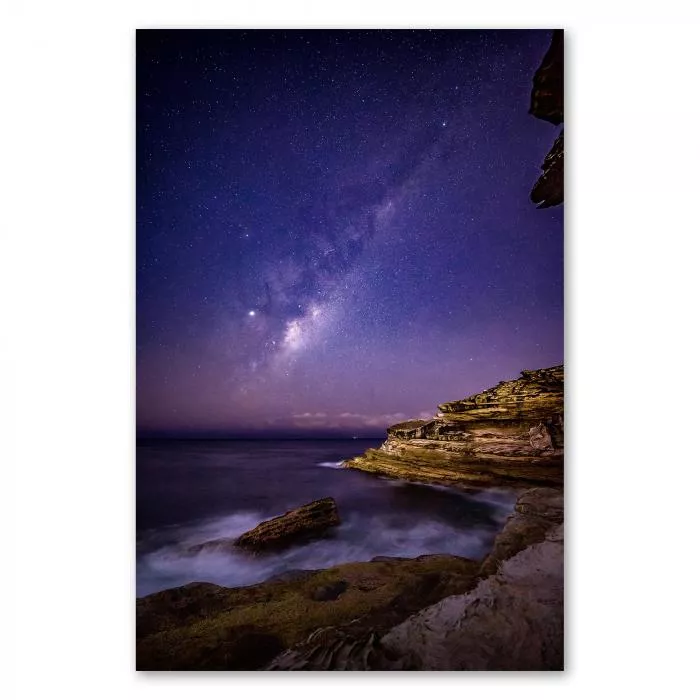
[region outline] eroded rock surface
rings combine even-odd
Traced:
[[[388,559],[384,561],[351,563],[317,571],[296,571],[292,577],[281,576],[253,586],[230,588],[204,583],[196,583],[155,593],[136,600],[136,658],[138,670],[256,670],[271,662],[275,656],[314,635],[330,648],[334,637],[348,633],[358,640],[385,632],[413,613],[447,596],[470,590],[478,582],[479,562],[450,555],[431,555],[410,559]]]
[[[278,549],[322,535],[330,528],[341,524],[335,499],[328,497],[311,502],[282,515],[263,522],[251,530],[236,538],[223,538],[212,540],[189,547],[188,551],[193,554],[203,550],[233,550],[241,548],[256,552]]]
[[[485,576],[496,573],[501,563],[533,544],[544,541],[547,532],[553,527],[563,523],[564,515],[563,490],[549,488],[536,488],[527,491],[519,497],[514,507],[514,511],[509,517],[501,531],[497,536],[491,551],[482,564],[480,575]]]
[[[563,670],[563,614],[563,525],[556,525],[548,531],[543,542],[528,547],[501,564],[498,573],[481,581],[473,591],[464,595],[449,597],[404,621],[381,639],[383,654],[391,668],[413,670]]]
[[[544,670],[561,668],[563,659],[563,505],[561,490],[537,487],[523,493],[490,555],[482,563],[449,555],[428,555],[415,558],[377,557],[374,561],[346,564],[319,571],[297,571],[251,587],[229,588],[198,582],[137,599],[137,669],[146,670],[436,670]]]
[[[563,670],[563,493],[558,489],[536,488],[523,493],[516,504],[514,512],[496,542],[493,551],[482,563],[479,584],[464,593],[446,597],[404,620],[389,630],[353,624],[316,630],[303,642],[277,656],[266,668],[273,670]]]
[[[414,420],[391,426],[386,440],[379,449],[368,450],[364,455],[346,462],[345,466],[404,479],[441,483],[484,486],[513,484],[561,486],[563,478],[564,431],[563,427],[564,371],[562,365],[543,369],[525,371],[515,380],[501,382],[496,386],[464,399],[441,404],[437,415],[429,420]]]
[[[264,522],[239,537],[235,543],[240,547],[255,550],[259,550],[282,547],[299,540],[322,534],[330,528],[341,524],[336,502],[333,498],[328,497],[314,501],[270,520]]]

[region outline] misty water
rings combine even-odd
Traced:
[[[346,562],[367,561],[377,556],[414,557],[422,554],[447,553],[473,558],[485,556],[511,510],[517,496],[514,491],[490,489],[470,493],[440,486],[422,485],[384,478],[340,467],[340,461],[363,453],[367,448],[380,446],[381,440],[253,441],[143,441],[137,444],[137,531],[136,592],[138,596],[199,580],[227,586],[241,586],[256,583],[289,570],[323,568]],[[183,552],[187,546],[222,537],[236,537],[264,520],[326,495],[336,499],[342,523],[324,538],[275,553],[256,556],[244,553],[201,552],[194,556]]]

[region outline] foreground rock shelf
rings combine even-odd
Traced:
[[[289,572],[266,582],[248,587],[228,588],[208,583],[196,583],[152,594],[137,600],[136,655],[138,670],[255,670],[261,668],[281,652],[305,640],[316,630],[350,627],[353,634],[361,636],[387,630],[413,613],[447,596],[466,591],[476,585],[480,566],[478,562],[450,555],[432,555],[410,559],[384,559],[377,561],[344,564],[326,570]]]
[[[496,386],[464,399],[441,404],[437,415],[433,419],[408,421],[389,427],[386,441],[381,446],[345,463],[346,467],[403,479],[459,485],[492,486],[513,484],[562,486],[563,480],[564,428],[564,366],[560,366],[522,372],[518,379],[501,382]]]
[[[560,489],[536,488],[523,492],[490,554],[481,562],[450,555],[427,555],[412,559],[380,557],[370,562],[351,563],[317,571],[292,571],[260,584],[231,589],[208,583],[194,583],[137,599],[137,669],[142,670],[301,670],[560,669],[562,664],[563,568],[563,499]]]
[[[370,624],[320,629],[311,634],[305,642],[279,655],[266,667],[270,670],[563,670],[563,591],[564,587],[563,552],[563,494],[559,489],[537,488],[523,493],[489,556],[482,562],[474,585],[466,592],[446,597],[414,614],[388,630]]]

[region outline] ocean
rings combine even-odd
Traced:
[[[470,493],[441,486],[422,485],[384,478],[340,467],[340,462],[381,444],[381,440],[138,440],[136,454],[136,596],[140,596],[196,581],[229,586],[251,585],[290,570],[323,568],[346,562],[367,561],[376,556],[413,557],[423,554],[446,553],[479,559],[489,551],[516,500],[515,490],[491,489]],[[325,538],[274,553],[255,556],[245,553],[201,552],[194,556],[185,552],[187,546],[222,537],[235,537],[265,520],[313,500],[331,495],[337,502],[342,523]]]

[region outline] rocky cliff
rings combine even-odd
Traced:
[[[496,386],[464,399],[441,404],[438,413],[432,419],[407,421],[390,427],[386,440],[379,449],[369,450],[363,455],[345,463],[346,467],[411,480],[459,485],[561,485],[563,481],[564,421],[564,371],[561,365],[532,371],[526,370],[515,380],[501,382]]]
[[[557,126],[564,123],[564,35],[563,30],[554,30],[550,46],[534,76],[529,114]],[[541,168],[543,172],[531,191],[531,201],[538,204],[538,208],[556,206],[564,202],[564,133],[562,129],[544,160]]]

